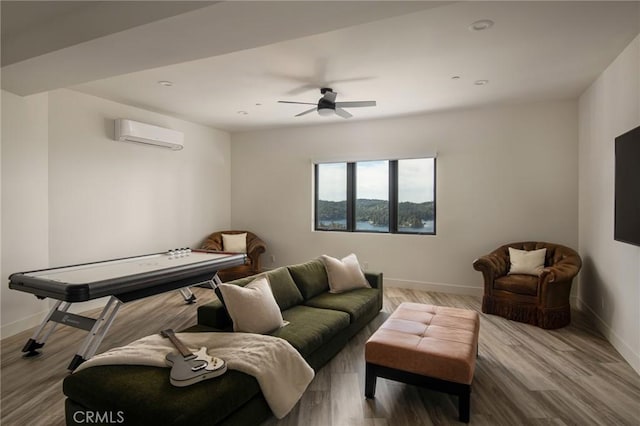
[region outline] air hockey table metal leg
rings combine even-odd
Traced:
[[[41,354],[38,349],[42,348],[57,326],[58,322],[52,321],[52,318],[56,312],[66,313],[72,303],[57,301],[51,309],[38,328],[24,346],[21,352],[24,352],[23,357],[28,358],[37,356]],[[40,336],[50,321],[52,325],[46,334],[41,339]],[[58,309],[61,306],[62,304],[62,308]]]
[[[180,289],[179,291],[184,299],[186,304],[194,304],[197,298],[196,297],[190,289],[191,288],[185,287],[187,288]]]
[[[217,273],[216,273],[211,280],[208,281],[208,282],[211,287],[211,288],[215,290],[218,286],[218,285],[222,283],[222,282]]]
[[[193,293],[189,287],[187,287],[179,290],[184,299],[187,304],[193,304],[198,299]],[[217,271],[212,279],[207,282],[211,287],[215,290],[218,284],[222,283],[221,279],[218,276]]]
[[[90,358],[94,355],[109,329],[112,324],[119,309],[122,304],[123,303],[114,296],[111,296],[100,315],[96,320],[88,335],[85,339],[79,351],[72,359],[68,367],[68,370],[73,371],[82,363]]]

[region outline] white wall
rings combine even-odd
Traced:
[[[580,251],[584,261],[579,291],[579,299],[582,305],[595,316],[599,328],[636,371],[640,372],[640,272],[640,248],[613,240],[614,216],[614,140],[616,136],[640,125],[640,36],[638,36],[600,76],[579,99],[579,229]]]
[[[0,90],[0,280],[4,280],[4,276],[2,272],[2,211],[2,140],[4,139],[2,131],[4,129],[1,118],[2,116],[2,100],[4,91]],[[2,306],[2,290],[0,287],[0,309]],[[0,327],[0,341],[2,338],[2,327]],[[1,318],[2,314],[0,311],[0,324],[2,324],[2,320]],[[0,282],[0,286],[3,284]]]
[[[48,136],[47,111],[48,98],[47,94],[21,97],[2,91],[2,253],[2,272],[0,286],[2,336],[9,335],[40,322],[42,311],[47,309],[47,303],[27,294],[8,289],[8,275],[14,272],[37,269],[49,265],[48,214],[48,153],[47,140]]]
[[[212,231],[230,228],[230,137],[228,133],[156,113],[68,90],[60,90],[44,95],[45,103],[38,103],[38,111],[28,110],[29,100],[9,94],[3,97],[3,122],[10,121],[13,137],[6,141],[3,127],[3,273],[101,260],[160,251],[178,247],[196,246]],[[185,148],[177,151],[113,141],[113,120],[122,117],[180,130],[185,133]],[[33,296],[2,288],[2,326],[15,323],[15,327],[3,331],[9,334],[31,326],[25,316],[38,310],[32,306]],[[6,254],[10,249],[14,254],[16,242],[27,251],[16,252],[10,264]],[[34,246],[45,249],[43,256],[34,258],[31,251]],[[28,137],[37,141],[37,146],[27,147],[21,141]],[[91,308],[93,304],[78,304],[75,311]],[[4,191],[15,182],[14,193]],[[18,204],[18,199],[29,204]],[[28,136],[37,131],[37,137]]]
[[[482,276],[472,268],[472,260],[504,243],[522,240],[546,240],[577,248],[578,175],[577,154],[577,104],[570,101],[462,111],[383,120],[232,134],[232,226],[237,229],[249,229],[261,236],[269,244],[265,259],[266,267],[305,261],[324,253],[339,257],[355,251],[361,261],[369,263],[369,269],[384,272],[387,284],[481,295]],[[385,157],[390,158],[438,153],[436,201],[437,236],[385,235],[326,232],[312,232],[312,159],[361,159]],[[272,255],[277,259],[273,265],[270,261]]]
[[[4,279],[4,275],[2,272],[2,209],[2,147],[2,141],[4,138],[2,131],[4,127],[1,120],[2,116],[3,90],[0,90],[0,280],[6,282]],[[2,293],[4,289],[0,288],[0,309],[2,306]],[[0,342],[2,339],[2,327],[0,327]],[[0,311],[0,324],[2,324],[2,314]],[[0,286],[2,286],[2,282],[0,282]]]
[[[133,255],[179,247],[198,245],[209,233],[230,226],[229,192],[230,188],[230,138],[228,133],[192,123],[68,90],[50,92],[49,130],[49,175],[51,263],[56,265]],[[185,147],[181,152],[136,144],[113,141],[113,121],[120,116],[181,131],[185,133]]]

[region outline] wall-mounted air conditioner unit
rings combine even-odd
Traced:
[[[115,119],[115,140],[119,141],[132,142],[158,146],[175,150],[179,150],[183,149],[183,142],[184,136],[182,132],[130,120],[126,119]]]

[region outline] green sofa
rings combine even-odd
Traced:
[[[91,367],[68,376],[63,383],[63,391],[67,398],[65,405],[67,425],[85,424],[86,411],[96,412],[103,418],[111,417],[111,421],[123,419],[125,424],[136,425],[256,425],[268,418],[271,412],[254,377],[232,370],[217,378],[181,388],[169,384],[169,369],[129,365]],[[318,259],[307,263],[274,269],[266,273],[283,318],[290,323],[271,334],[286,339],[306,360],[316,372],[342,349],[351,337],[377,316],[382,307],[383,277],[381,273],[364,273],[372,288],[361,288],[338,294],[329,293],[328,279],[324,266]],[[231,331],[232,323],[221,302],[217,299],[198,308],[198,325],[184,331],[195,332]],[[229,283],[244,286],[254,279],[249,277],[236,280]]]

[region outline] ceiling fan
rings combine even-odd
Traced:
[[[339,102],[335,101],[337,94],[330,88],[321,88],[320,91],[323,96],[319,100],[317,103],[313,103],[292,101],[277,101],[280,103],[315,105],[314,107],[295,115],[297,117],[316,111],[317,111],[319,115],[327,116],[335,114],[346,119],[353,116],[343,108],[366,107],[376,106],[376,101],[361,101]]]

